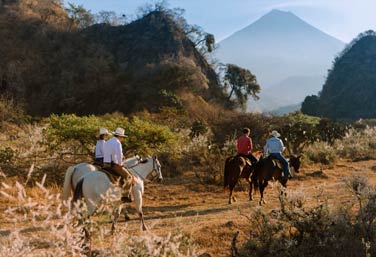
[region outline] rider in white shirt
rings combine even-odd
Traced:
[[[122,145],[121,143],[125,137],[126,137],[124,133],[124,129],[118,127],[114,133],[114,137],[107,141],[104,147],[104,168],[110,169],[115,173],[123,178],[124,183],[123,188],[126,195],[121,198],[125,202],[131,202],[131,196],[130,198],[131,193],[132,183],[132,175],[124,167],[122,162],[123,160],[123,156]]]
[[[98,166],[103,166],[104,158],[104,146],[108,138],[109,134],[108,130],[104,128],[100,128],[99,135],[99,137],[96,144],[95,151],[95,164],[100,165]]]
[[[269,152],[270,157],[275,157],[280,160],[284,167],[284,174],[285,178],[291,177],[289,169],[289,165],[287,160],[286,159],[282,154],[282,153],[285,149],[285,148],[281,139],[279,139],[280,135],[275,129],[271,133],[272,137],[268,139],[264,147],[264,156],[267,157]]]

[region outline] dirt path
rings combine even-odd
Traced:
[[[183,178],[168,179],[163,185],[147,184],[145,191],[144,212],[147,223],[152,231],[158,234],[165,234],[171,231],[179,230],[192,235],[199,247],[216,256],[229,256],[232,240],[235,233],[239,230],[239,245],[246,240],[252,226],[246,216],[250,217],[258,206],[259,193],[252,202],[248,200],[248,184],[243,181],[241,188],[247,189],[236,193],[238,201],[231,205],[227,204],[227,194],[224,194],[222,187],[218,186],[200,184],[193,175]],[[356,163],[343,162],[330,169],[321,170],[317,167],[303,168],[300,173],[287,184],[291,193],[300,193],[304,195],[309,203],[315,203],[317,195],[322,200],[327,200],[330,206],[337,206],[352,199],[352,195],[344,180],[355,174],[365,174],[369,179],[370,183],[376,184],[376,161],[367,161]],[[279,207],[278,192],[278,185],[272,184],[266,188],[266,195],[267,205],[260,207],[267,213]],[[139,222],[136,215],[132,215],[132,219],[128,224],[131,233],[139,233]]]
[[[239,187],[247,190],[235,191],[238,201],[231,205],[227,204],[227,197],[221,186],[207,185],[200,183],[193,173],[180,178],[166,179],[163,184],[146,184],[145,189],[143,209],[146,221],[150,231],[160,236],[179,231],[191,236],[198,248],[214,256],[230,256],[231,243],[235,233],[239,232],[238,246],[245,242],[251,232],[252,224],[251,216],[258,207],[267,213],[279,208],[278,194],[278,186],[272,184],[267,187],[265,197],[268,203],[260,208],[258,204],[259,194],[255,195],[255,201],[248,201],[248,185],[244,180]],[[331,207],[335,207],[352,199],[351,193],[343,180],[355,174],[364,174],[368,177],[371,184],[376,184],[376,161],[368,161],[353,163],[343,161],[331,168],[326,168],[321,171],[319,167],[307,167],[302,169],[300,173],[288,183],[288,192],[302,194],[306,197],[308,204],[314,204],[318,195],[321,200],[327,200]],[[128,207],[131,218],[128,222],[121,221],[119,226],[126,226],[129,234],[141,234],[138,217],[133,208]],[[1,214],[10,203],[3,200],[0,195],[0,223],[2,222]],[[1,231],[6,233],[6,223],[2,223]]]

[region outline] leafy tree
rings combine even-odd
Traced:
[[[80,29],[85,28],[93,24],[94,22],[94,18],[90,11],[86,10],[83,6],[84,5],[76,5],[72,3],[68,3],[68,8],[66,8],[66,10],[74,26],[75,27]]]
[[[230,92],[227,99],[231,99],[234,95],[240,107],[245,108],[248,97],[252,96],[253,99],[258,100],[260,96],[256,95],[260,92],[260,86],[257,81],[256,76],[252,74],[249,70],[245,69],[233,64],[227,64],[224,78],[225,86],[230,88]]]
[[[301,111],[306,114],[309,115],[315,116],[319,114],[319,103],[320,105],[319,97],[315,95],[311,95],[306,97],[302,104]]]
[[[319,139],[319,134],[317,130],[317,126],[319,123],[319,118],[309,116],[301,114],[300,112],[295,112],[297,113],[290,114],[283,117],[282,119],[285,125],[279,129],[284,140],[285,145],[290,155],[291,154],[298,154],[302,153],[304,147],[308,145],[313,143]]]

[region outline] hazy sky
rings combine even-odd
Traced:
[[[248,25],[266,13],[273,9],[287,10],[291,11],[312,25],[333,36],[345,42],[349,42],[353,38],[361,32],[370,29],[376,30],[376,0],[167,0],[169,8],[179,7],[186,10],[185,16],[190,24],[195,24],[203,27],[205,31],[213,33],[218,41],[226,37]],[[152,0],[65,0],[65,2],[71,2],[77,4],[82,4],[85,8],[90,10],[95,13],[101,10],[114,11],[119,14],[131,15],[135,13],[138,7],[149,3],[157,2]]]

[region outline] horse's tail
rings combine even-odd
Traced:
[[[75,166],[72,166],[68,168],[65,174],[65,177],[63,189],[63,197],[62,195],[63,200],[67,200],[69,197],[72,190],[72,182],[71,184],[72,176],[73,172],[74,174]]]
[[[256,163],[254,169],[253,167],[253,171],[251,175],[251,181],[253,184],[255,192],[256,191],[258,190],[259,186],[258,179],[258,175],[259,171],[257,167],[258,165],[258,163]]]
[[[75,202],[79,199],[83,197],[83,186],[84,178],[81,178],[78,182],[75,188],[73,196],[73,200],[71,201]]]
[[[229,185],[229,180],[228,182],[229,174],[229,166],[230,162],[232,159],[232,157],[228,157],[225,162],[224,173],[224,190],[226,193],[226,190]]]

